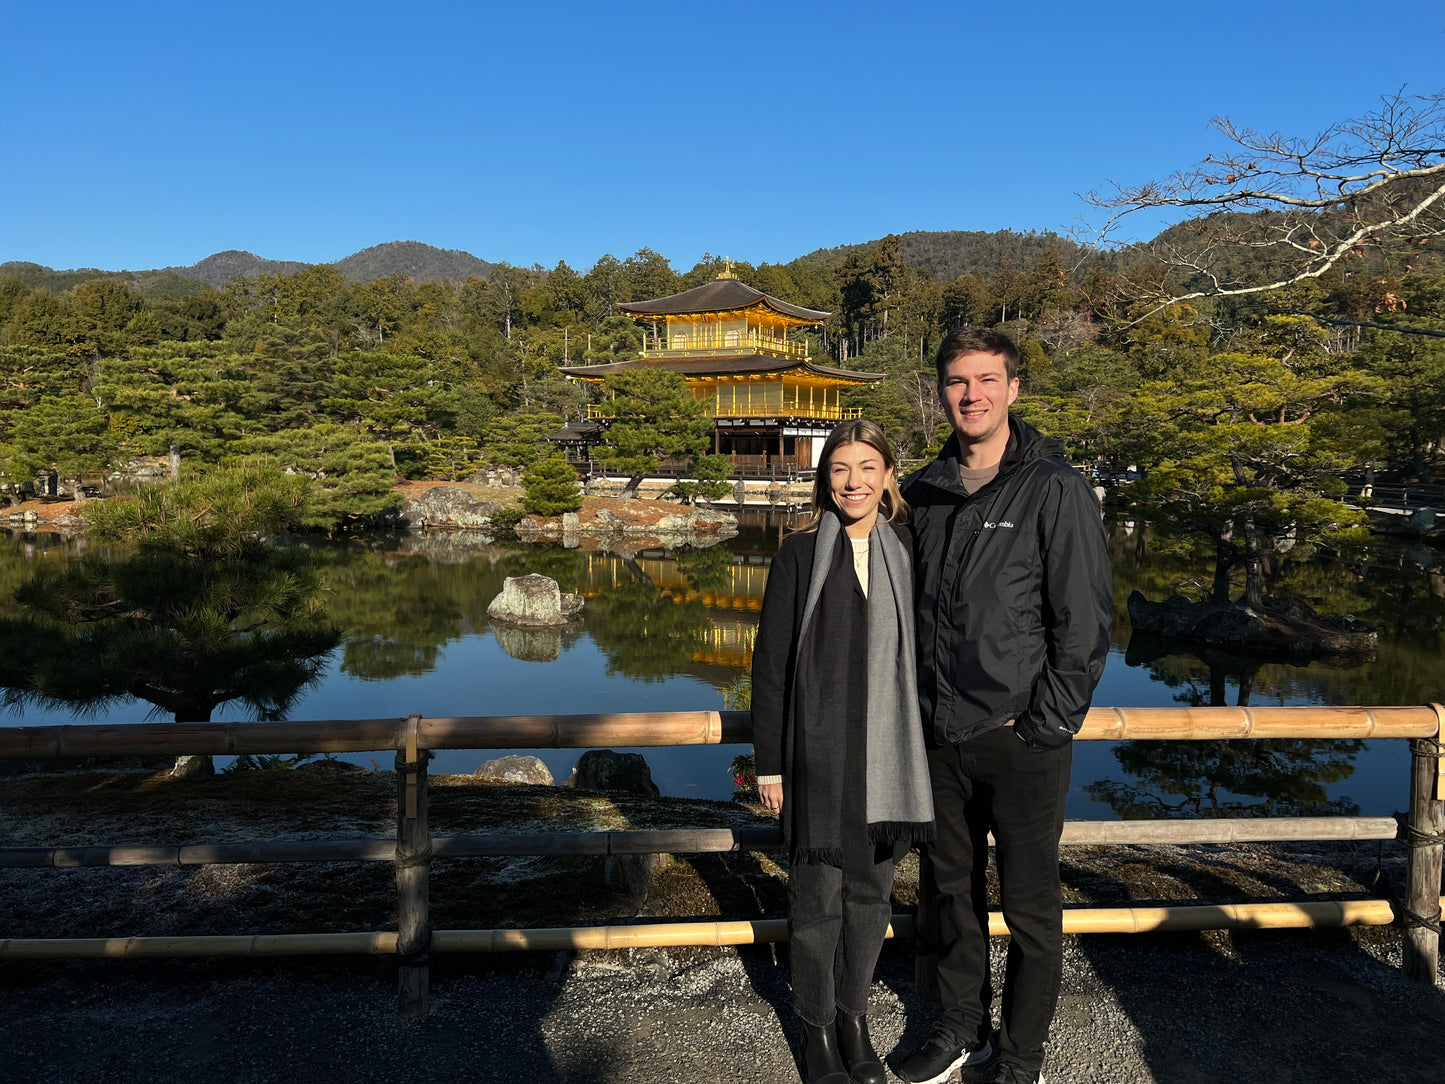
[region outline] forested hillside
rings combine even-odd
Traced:
[[[1052,252],[1071,263],[1079,261],[1087,252],[1075,242],[1050,231],[1019,232],[1002,230],[990,233],[978,231],[911,231],[896,235],[902,262],[913,270],[924,273],[939,281],[950,281],[968,272],[996,273],[1006,267],[1033,267],[1046,252]],[[881,245],[881,240],[820,250],[802,257],[802,261],[815,261],[832,265],[847,257],[865,253]]]
[[[244,253],[220,253],[194,268],[135,273],[56,272],[23,263],[0,266],[0,475],[13,484],[50,472],[67,479],[95,477],[144,456],[178,456],[184,471],[245,460],[274,464],[314,479],[318,526],[382,512],[398,477],[462,478],[484,465],[526,466],[551,452],[546,437],[598,396],[629,396],[640,424],[697,428],[677,387],[588,389],[561,376],[559,366],[633,359],[641,347],[643,327],[616,306],[702,284],[728,266],[711,254],[684,271],[647,247],[623,259],[604,253],[588,267],[521,268],[408,242],[377,246],[332,265],[276,265]],[[807,336],[814,356],[844,367],[887,373],[887,381],[853,392],[851,404],[882,423],[908,459],[936,450],[948,432],[937,403],[932,355],[946,331],[964,322],[1003,328],[1023,352],[1021,414],[1065,443],[1078,463],[1142,468],[1138,492],[1161,515],[1216,541],[1225,589],[1243,535],[1255,561],[1276,534],[1297,541],[1346,537],[1356,514],[1338,502],[1344,477],[1366,465],[1411,478],[1439,472],[1445,421],[1445,284],[1438,236],[1370,244],[1320,275],[1268,293],[1170,301],[1198,278],[1187,252],[1221,222],[1215,217],[1178,227],[1153,245],[1090,254],[1050,234],[917,233],[808,254],[787,264],[735,262],[733,272],[758,289],[832,315]],[[1242,243],[1221,257],[1239,281],[1267,282],[1284,264],[1251,253],[1250,230],[1271,231],[1277,222],[1243,213],[1230,220]],[[201,270],[221,285],[186,276]],[[616,461],[641,461],[624,448]]]

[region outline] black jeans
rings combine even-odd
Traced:
[[[866,1012],[876,964],[891,916],[890,896],[895,866],[895,847],[866,842],[866,830],[845,834],[843,867],[810,863],[792,864],[789,875],[789,950],[795,1011],[806,1022],[820,1027],[833,1022],[837,1008],[856,1016]]]
[[[1007,725],[958,745],[930,750],[928,756],[937,822],[937,839],[923,850],[937,884],[939,993],[943,1009],[941,1024],[965,1042],[984,1037],[990,1031],[992,990],[990,982],[987,919],[987,832],[994,832],[1003,914],[1011,934],[1007,952],[1000,1043],[1003,1059],[1037,1072],[1058,998],[1062,968],[1062,895],[1059,877],[1058,848],[1072,759],[1072,745],[1053,750],[1031,748]]]

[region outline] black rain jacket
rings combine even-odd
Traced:
[[[1113,612],[1112,579],[1098,501],[1082,476],[1066,463],[1063,446],[1010,414],[1010,440],[997,477],[970,496],[960,482],[957,437],[951,438],[935,461],[904,479],[902,490],[914,513],[910,526],[918,617],[919,697],[929,745],[955,745],[1014,720],[1019,735],[1030,745],[1054,748],[1067,744],[1082,724],[1108,652]]]

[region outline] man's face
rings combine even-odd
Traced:
[[[1006,443],[1008,409],[1018,396],[1019,380],[1008,378],[1004,356],[998,354],[970,353],[953,358],[946,367],[940,387],[940,399],[962,447]]]

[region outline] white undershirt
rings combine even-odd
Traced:
[[[849,538],[852,547],[855,572],[865,597],[867,597],[869,584],[868,572],[869,540],[867,537],[860,539]]]

